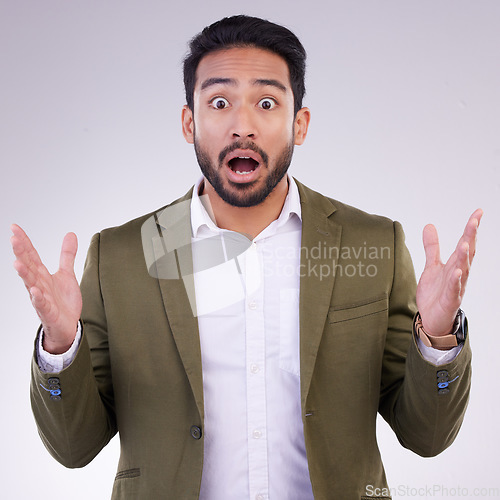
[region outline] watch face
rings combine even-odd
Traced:
[[[467,319],[465,315],[461,309],[460,308],[457,314],[457,318],[459,322],[459,326],[457,331],[456,334],[458,343],[462,343],[464,342],[466,338],[467,326]]]

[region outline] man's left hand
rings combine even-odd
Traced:
[[[417,305],[422,321],[422,325],[426,333],[432,336],[441,336],[451,333],[455,318],[462,301],[470,269],[475,253],[477,232],[483,211],[478,208],[470,217],[455,250],[445,264],[441,262],[438,236],[436,228],[431,224],[424,227],[423,234],[423,241],[426,257],[426,264],[418,284],[416,295]]]

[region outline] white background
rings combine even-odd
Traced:
[[[225,0],[180,2],[125,0],[0,0],[0,120],[1,210],[0,215],[2,370],[0,498],[30,499],[41,494],[53,499],[109,499],[118,457],[117,437],[86,469],[66,470],[50,457],[39,440],[29,405],[29,367],[37,321],[24,288],[12,267],[9,224],[15,222],[25,228],[51,271],[56,271],[61,238],[68,231],[76,232],[81,243],[76,265],[79,278],[91,234],[156,209],[184,193],[200,175],[194,154],[181,135],[180,110],[184,103],[181,64],[189,39],[206,25],[226,15],[241,13],[261,16],[290,27],[309,51],[306,104],[313,112],[307,142],[297,150],[290,172],[304,183],[332,197],[403,222],[418,276],[424,264],[421,230],[428,221],[437,224],[445,257],[452,251],[470,213],[480,205],[485,211],[474,264],[463,307],[469,317],[473,359],[473,384],[470,404],[461,432],[452,447],[437,458],[423,459],[402,448],[384,422],[379,424],[379,440],[390,485],[400,490],[394,497],[451,498],[468,489],[468,497],[473,499],[473,488],[500,488],[498,465],[500,403],[497,368],[499,364],[498,268],[500,171],[500,3],[496,0],[372,0],[292,2],[288,0],[239,2]]]

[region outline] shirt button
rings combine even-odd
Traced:
[[[258,439],[262,437],[262,432],[258,430],[254,430],[252,434],[254,439]]]
[[[250,368],[251,373],[254,374],[258,373],[260,371],[260,367],[256,364],[252,364]]]
[[[254,310],[256,310],[257,309],[257,305],[256,301],[250,301],[248,305],[249,309]]]

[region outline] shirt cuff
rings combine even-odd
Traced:
[[[423,358],[427,361],[437,366],[443,365],[452,362],[456,358],[462,349],[464,344],[461,344],[450,349],[445,351],[437,349],[427,346],[422,342],[420,338],[416,338],[417,345]]]
[[[41,329],[37,345],[37,355],[38,365],[41,371],[45,373],[60,373],[61,371],[69,366],[76,356],[77,351],[80,344],[82,330],[80,321],[79,321],[75,338],[69,349],[65,353],[59,354],[52,354],[44,350],[42,343],[44,334],[43,329]]]

